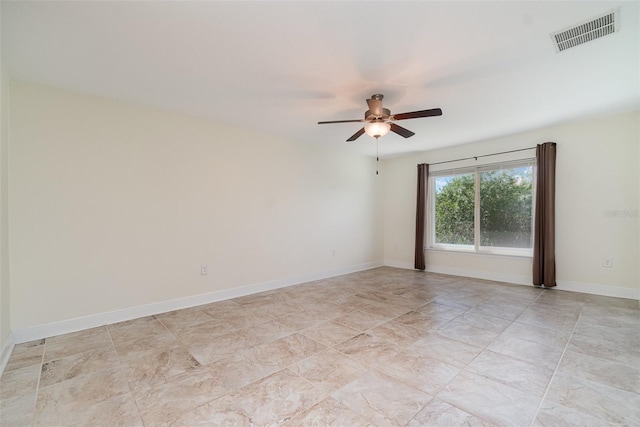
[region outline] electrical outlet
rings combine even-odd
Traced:
[[[612,258],[604,258],[603,261],[603,267],[612,268],[613,260]]]
[[[203,264],[202,266],[201,264],[201,275],[208,275],[208,266],[207,264]]]

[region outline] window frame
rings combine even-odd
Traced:
[[[533,243],[531,248],[522,248],[487,246],[480,246],[480,193],[481,173],[501,169],[509,169],[526,166],[532,166],[532,200],[531,213],[532,221],[531,232],[533,237],[535,223],[534,219],[536,196],[536,187],[537,175],[535,157],[529,157],[521,159],[491,163],[470,167],[463,167],[451,169],[446,169],[430,172],[428,178],[427,216],[426,233],[426,249],[431,250],[470,254],[509,256],[533,258]],[[474,245],[468,245],[435,243],[435,198],[436,194],[435,183],[435,178],[441,176],[465,175],[473,173],[475,182],[474,187],[475,194],[474,201]]]

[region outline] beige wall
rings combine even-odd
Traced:
[[[179,115],[37,85],[11,82],[10,174],[11,324],[14,330],[269,281],[300,277],[383,260],[381,187],[373,159],[291,141]],[[209,275],[200,275],[200,264],[208,264]]]
[[[0,54],[0,372],[2,369],[2,361],[3,351],[8,352],[8,345],[11,331],[10,318],[10,295],[9,272],[8,231],[8,125],[8,79],[2,58]]]
[[[430,163],[534,146],[539,143],[553,141],[558,143],[557,174],[557,276],[559,288],[620,295],[639,298],[640,220],[638,216],[639,202],[639,155],[640,137],[639,130],[640,114],[636,112],[554,126],[539,130],[486,141],[385,160],[385,263],[411,268],[413,264],[415,213],[416,165],[423,162]],[[456,254],[428,251],[426,269],[529,284],[532,276],[530,259]],[[605,268],[602,264],[604,257],[613,257],[613,268]],[[628,216],[607,216],[606,211],[626,212]]]

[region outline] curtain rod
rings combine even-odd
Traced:
[[[430,166],[433,165],[443,164],[448,163],[466,160],[470,160],[473,159],[477,160],[478,158],[487,157],[498,155],[511,153],[516,152],[524,151],[534,149],[537,147],[530,147],[528,148],[518,149],[490,154],[475,156],[446,161],[437,162],[433,163],[429,163]]]

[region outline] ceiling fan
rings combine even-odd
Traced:
[[[318,124],[348,123],[357,122],[364,122],[365,126],[345,141],[352,142],[365,133],[372,137],[377,139],[385,135],[390,131],[406,138],[412,137],[415,133],[394,123],[396,121],[416,118],[438,116],[442,115],[442,110],[438,108],[395,114],[392,115],[389,109],[382,107],[383,94],[373,94],[370,99],[366,99],[369,109],[364,114],[364,119],[325,121],[318,122]]]

